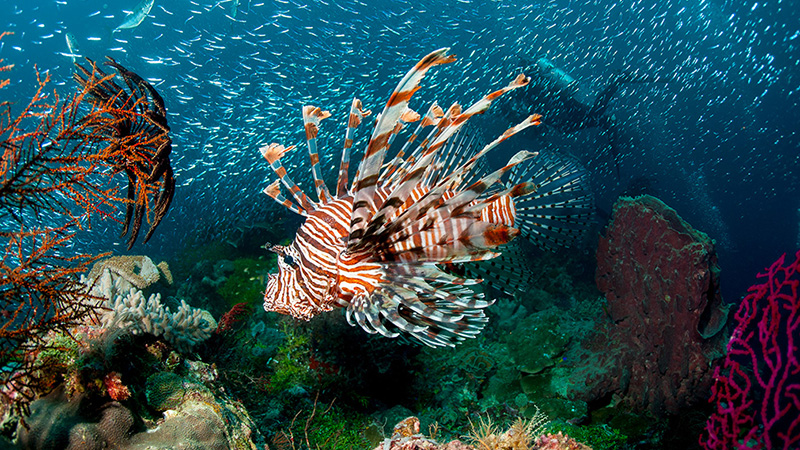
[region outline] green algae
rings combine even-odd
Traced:
[[[216,293],[220,294],[230,307],[238,303],[245,303],[253,305],[259,304],[263,297],[263,292],[266,285],[267,274],[276,267],[275,261],[260,257],[256,259],[252,258],[240,258],[232,260],[234,270],[218,288]]]

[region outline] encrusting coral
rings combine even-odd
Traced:
[[[555,434],[549,434],[544,432],[545,427],[549,420],[546,415],[538,410],[529,420],[518,418],[507,430],[502,432],[490,419],[481,417],[478,422],[472,424],[472,429],[467,439],[472,444],[466,444],[459,440],[452,440],[444,444],[440,444],[434,440],[426,437],[420,432],[420,420],[413,415],[401,421],[394,427],[392,435],[377,446],[374,450],[545,450],[591,450],[591,447],[582,444],[561,433]]]
[[[96,262],[92,267],[87,278],[95,284],[103,285],[113,281],[116,292],[128,291],[133,287],[143,290],[159,281],[163,277],[167,284],[172,284],[172,276],[167,263],[163,261],[157,265],[146,255],[121,255],[106,258]],[[103,289],[108,289],[101,287],[100,294],[104,294]]]
[[[142,416],[142,407],[135,402],[113,399],[100,404],[86,392],[70,398],[64,390],[58,390],[32,404],[27,426],[18,428],[17,444],[22,448],[35,450],[58,448],[77,450],[106,448],[127,449],[219,449],[256,449],[261,437],[241,404],[228,398],[216,386],[216,372],[206,364],[185,360],[179,368],[183,375],[169,372],[156,372],[147,378],[146,386],[138,388],[146,391],[146,406],[162,415],[155,420]]]

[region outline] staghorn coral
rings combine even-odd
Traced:
[[[104,304],[110,309],[101,316],[100,321],[104,327],[114,327],[128,330],[133,334],[146,333],[163,338],[180,350],[184,351],[189,350],[192,346],[209,338],[218,325],[211,314],[204,310],[190,307],[185,301],[181,300],[181,304],[176,313],[171,313],[169,308],[162,305],[160,294],[153,294],[146,298],[140,290],[134,288],[124,295],[117,295]]]

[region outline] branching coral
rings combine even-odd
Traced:
[[[95,216],[112,218],[121,203],[130,210],[132,204],[148,205],[147,197],[135,201],[118,195],[119,189],[112,179],[123,167],[136,166],[138,160],[126,165],[125,158],[132,159],[135,152],[129,149],[158,144],[157,170],[149,171],[147,185],[159,187],[154,217],[163,217],[171,199],[172,173],[168,168],[169,140],[162,102],[150,86],[147,95],[139,91],[129,94],[111,81],[113,75],[102,75],[85,80],[79,93],[63,101],[58,95],[44,92],[50,77],[37,75],[38,89],[18,114],[12,114],[10,102],[0,102],[0,268],[0,361],[5,362],[0,371],[0,381],[5,387],[0,393],[3,405],[23,412],[35,391],[46,392],[49,386],[42,386],[43,359],[34,355],[50,348],[43,338],[47,332],[54,331],[69,335],[71,329],[98,309],[101,300],[90,293],[77,276],[103,255],[79,254],[69,248],[76,233],[89,226]],[[119,113],[138,123],[145,118],[159,123],[160,132],[154,134],[150,128],[134,129],[123,140],[109,132],[100,132],[100,117],[113,117]],[[120,104],[94,102],[99,85],[112,95],[132,99]],[[143,107],[150,98],[158,98],[159,108]],[[151,220],[151,233],[160,219]],[[0,80],[0,87],[8,86],[7,80]],[[124,79],[136,79],[126,71]],[[8,70],[11,66],[0,66],[0,71]]]
[[[187,350],[196,344],[209,338],[218,325],[209,312],[199,309],[190,307],[183,299],[177,312],[173,313],[161,303],[160,294],[154,294],[145,299],[141,291],[134,288],[126,295],[118,295],[105,304],[111,309],[101,317],[102,324],[106,327],[115,327],[128,330],[133,334],[145,333],[162,337],[180,350]]]

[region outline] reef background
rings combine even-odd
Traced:
[[[631,84],[620,91],[609,109],[623,125],[626,134],[616,156],[609,153],[607,138],[594,129],[566,136],[552,130],[543,137],[531,130],[507,149],[554,147],[577,156],[594,173],[599,209],[608,213],[619,193],[656,195],[717,241],[720,261],[730,275],[722,287],[724,299],[736,299],[746,290],[749,277],[781,253],[793,251],[798,239],[798,135],[795,128],[800,119],[797,63],[799,11],[786,2],[635,2],[623,8],[598,1],[577,5],[566,0],[534,3],[442,1],[416,6],[394,0],[371,5],[350,1],[303,6],[290,2],[156,2],[147,19],[136,28],[111,32],[138,2],[112,3],[97,1],[30,4],[11,1],[0,4],[0,29],[16,33],[2,40],[1,57],[14,66],[6,99],[27,100],[35,87],[33,65],[50,72],[61,90],[71,89],[72,60],[64,36],[73,33],[81,53],[98,61],[108,54],[154,83],[165,98],[174,135],[173,164],[179,184],[174,205],[148,252],[157,260],[173,257],[188,245],[226,237],[238,228],[285,220],[289,232],[298,223],[262,194],[269,168],[260,163],[257,147],[265,142],[299,142],[300,106],[308,102],[330,110],[339,123],[327,122],[321,133],[324,163],[336,164],[349,101],[357,94],[368,108],[377,109],[409,63],[435,48],[449,46],[461,60],[453,67],[432,74],[424,101],[476,98],[543,55],[597,92],[617,70],[671,76],[670,84]],[[98,227],[85,243],[99,252],[117,244],[113,232]],[[488,125],[501,129],[511,120],[496,115]]]
[[[301,6],[290,3],[157,3],[143,23],[134,29],[111,32],[124,16],[114,5],[90,2],[30,6],[11,1],[0,5],[1,29],[15,32],[0,41],[3,64],[13,64],[3,100],[27,102],[34,89],[34,66],[51,74],[58,92],[74,92],[71,61],[64,36],[73,33],[83,54],[98,59],[108,53],[152,82],[165,98],[174,142],[172,162],[179,185],[173,207],[150,243],[136,245],[131,253],[168,261],[177,282],[157,289],[174,310],[182,299],[211,313],[221,326],[190,350],[139,335],[129,336],[100,362],[90,356],[61,361],[64,374],[80,373],[100,399],[126,403],[136,420],[157,421],[198,405],[173,400],[189,396],[203,407],[238,415],[251,440],[288,448],[292,438],[311,433],[316,444],[335,436],[337,446],[368,446],[391,436],[390,426],[411,414],[419,415],[429,434],[457,438],[484,414],[505,425],[517,417],[535,418],[537,407],[595,448],[692,446],[709,414],[710,364],[718,363],[728,329],[704,316],[710,304],[737,303],[757,274],[780,254],[798,247],[798,81],[796,62],[798,12],[782,4],[638,3],[626,9],[598,2],[573,8],[570,1],[520,5],[462,1],[409,8],[404,2],[382,2],[380,9],[357,2]],[[555,255],[531,254],[529,270],[542,276],[524,295],[503,299],[490,310],[492,323],[480,337],[453,350],[436,351],[364,335],[333,314],[305,324],[263,313],[259,304],[265,277],[275,263],[260,245],[290,239],[299,222],[259,192],[266,185],[267,167],[259,160],[258,145],[273,141],[301,141],[299,107],[310,102],[343,119],[351,97],[357,94],[369,108],[378,109],[402,72],[422,53],[449,45],[461,61],[426,78],[421,102],[474,99],[545,55],[597,92],[617,70],[670,76],[670,83],[625,86],[610,107],[625,133],[614,150],[598,129],[566,134],[544,128],[509,142],[504,150],[551,148],[577,157],[592,172],[599,210],[597,232],[582,247]],[[678,278],[697,281],[681,291],[658,273],[639,278],[626,271],[625,261],[648,261],[635,251],[627,260],[613,244],[615,234],[638,243],[644,226],[635,217],[662,221],[681,236],[664,240],[690,255],[659,260],[655,251],[646,267],[674,267]],[[75,252],[125,254],[114,221],[101,221],[74,241]],[[604,231],[619,195],[654,194],[670,206],[646,206],[625,221],[631,231]],[[343,121],[323,125],[323,164],[335,165],[343,134]],[[512,98],[481,123],[491,135],[513,121],[522,98]],[[123,370],[114,355],[126,349],[137,356]],[[701,317],[676,313],[685,300]],[[124,378],[141,364],[149,367],[137,379]],[[617,360],[643,370],[616,371]],[[668,349],[690,344],[687,358]],[[619,358],[596,357],[608,351]]]

